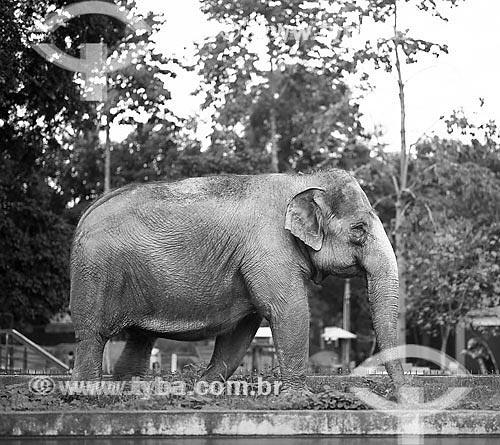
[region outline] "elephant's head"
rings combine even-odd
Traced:
[[[321,181],[321,185],[306,187],[292,198],[287,207],[285,226],[293,235],[304,243],[311,263],[315,270],[314,278],[317,283],[323,275],[333,275],[347,277],[362,274],[366,276],[368,294],[377,340],[381,350],[397,346],[398,294],[398,269],[394,252],[380,220],[373,210],[365,194],[355,179],[343,172],[336,171],[326,174],[327,180]],[[403,383],[403,373],[400,361],[386,363],[386,368],[395,383]]]

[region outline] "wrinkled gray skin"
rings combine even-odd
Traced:
[[[270,324],[285,388],[301,389],[304,385],[308,357],[309,317],[306,283],[310,278],[317,282],[329,274],[345,277],[366,273],[369,298],[378,344],[383,349],[397,345],[398,275],[395,255],[381,223],[356,180],[343,171],[331,170],[308,175],[275,174],[256,176],[230,176],[195,178],[173,183],[153,183],[122,188],[103,196],[82,216],[74,238],[71,262],[71,312],[78,342],[73,380],[100,379],[104,344],[111,337],[126,328],[129,338],[116,367],[116,377],[126,378],[146,372],[150,352],[157,337],[179,340],[197,340],[216,337],[213,356],[203,378],[210,381],[229,377],[239,364],[264,317]],[[404,381],[400,362],[391,362],[386,367],[396,384]]]

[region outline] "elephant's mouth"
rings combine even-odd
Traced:
[[[365,272],[364,271],[359,265],[355,264],[353,265],[340,267],[336,267],[334,271],[334,275],[339,277],[342,278],[350,278],[361,275]]]

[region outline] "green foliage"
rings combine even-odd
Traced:
[[[369,0],[365,2],[358,2],[351,0],[342,0],[338,2],[341,13],[352,18],[352,28],[362,28],[366,23],[384,24],[388,23],[394,26],[394,35],[389,38],[379,38],[365,41],[363,48],[356,50],[355,59],[362,62],[368,60],[374,63],[376,68],[381,68],[391,73],[395,66],[395,60],[396,46],[405,56],[404,61],[408,64],[416,63],[419,56],[426,53],[437,56],[448,51],[447,45],[412,36],[407,29],[403,31],[398,28],[398,9],[405,4],[413,7],[415,12],[422,11],[446,21],[446,17],[441,10],[447,7],[457,6],[461,0]]]
[[[400,48],[405,57],[404,61],[408,64],[412,64],[416,63],[419,55],[426,53],[438,56],[449,51],[446,45],[411,36],[408,30],[402,31],[395,28],[395,34],[390,38],[379,38],[374,41],[367,41],[364,47],[357,52],[356,57],[363,61],[368,60],[373,62],[376,68],[382,68],[386,71],[391,73],[394,68],[394,59],[396,46]],[[377,22],[386,22],[394,19],[395,10],[394,6],[395,2],[393,0],[389,5],[381,8],[375,7],[372,9],[363,9],[359,11],[360,15],[360,24],[362,23],[365,15]]]
[[[47,184],[39,184],[36,190],[32,184],[22,199],[1,199],[2,203],[0,210],[0,289],[1,313],[10,315],[15,326],[23,326],[29,323],[40,324],[47,323],[52,315],[64,309],[67,305],[69,286],[68,274],[69,254],[69,247],[71,243],[72,227],[59,215],[50,210],[50,203],[45,201],[50,200],[51,192]]]
[[[419,180],[413,189],[415,193],[415,200],[408,214],[408,254],[409,260],[408,279],[411,298],[409,308],[412,323],[427,332],[442,335],[446,341],[446,333],[459,322],[465,320],[468,312],[474,309],[500,305],[500,263],[498,255],[500,225],[496,222],[500,220],[500,175],[490,168],[496,165],[488,163],[481,154],[489,151],[477,141],[470,145],[457,142],[434,139],[421,144],[417,149],[416,172]]]
[[[279,98],[274,101],[277,124],[280,165],[295,171],[307,171],[314,168],[336,165],[343,152],[363,148],[363,134],[358,107],[351,98],[348,88],[343,84],[334,86],[328,77],[301,66],[295,66],[285,70],[277,77],[280,91]],[[249,113],[249,122],[247,128],[247,137],[251,147],[264,147],[270,138],[269,111],[271,105],[266,97],[261,97],[252,104]],[[252,89],[252,96],[259,97],[258,92]]]
[[[59,145],[56,139],[56,128],[61,128],[62,122],[78,120],[80,103],[69,73],[59,73],[59,69],[41,59],[28,45],[34,18],[45,13],[50,2],[16,2],[8,0],[0,5],[0,27],[3,43],[0,53],[0,284],[2,289],[0,296],[1,312],[17,326],[32,323],[46,322],[51,315],[64,307],[68,293],[68,255],[71,230],[64,218],[64,201],[57,190],[50,186],[49,178],[55,176],[58,169]]]
[[[401,227],[406,248],[408,297],[408,323],[418,332],[440,337],[445,345],[450,332],[459,321],[467,321],[467,313],[473,309],[490,307],[500,304],[500,288],[498,246],[498,222],[500,218],[500,148],[498,131],[495,122],[475,124],[459,110],[443,120],[452,136],[458,133],[461,139],[442,139],[437,137],[421,140],[416,146],[410,159],[408,185],[404,193],[404,223]],[[383,222],[389,234],[394,235],[396,194],[393,189],[399,166],[399,156],[379,151],[373,153],[373,157],[357,170],[357,176]]]
[[[64,166],[55,180],[68,195],[68,200],[85,203],[103,192],[104,188],[104,147],[100,140],[102,133],[106,133],[113,124],[130,124],[138,135],[139,143],[146,139],[145,132],[153,130],[157,125],[161,130],[161,135],[166,138],[165,143],[171,144],[179,128],[178,119],[168,110],[168,102],[171,96],[165,85],[165,78],[176,76],[171,69],[177,62],[153,50],[152,36],[164,23],[163,18],[150,14],[143,19],[151,25],[152,31],[141,35],[131,32],[125,25],[105,16],[84,16],[77,20],[71,28],[64,33],[65,42],[72,48],[77,47],[79,43],[103,40],[107,45],[110,53],[114,54],[129,50],[133,53],[135,60],[133,64],[108,75],[108,97],[104,103],[91,103],[86,111],[86,122],[74,126],[72,134],[64,140],[67,145],[62,153]],[[131,181],[140,180],[151,174],[151,179],[156,178],[149,165],[155,160],[135,145],[124,150],[122,145],[111,154],[112,164],[112,186],[118,186]],[[137,14],[135,0],[125,0],[121,2],[130,10]],[[141,47],[138,43],[146,43],[145,47]]]
[[[418,233],[413,240],[415,244],[409,252],[410,262],[409,275],[411,302],[409,314],[413,323],[426,332],[436,335],[442,335],[445,330],[454,327],[459,321],[464,320],[469,312],[474,309],[500,305],[500,282],[498,278],[499,270],[497,252],[490,250],[490,247],[498,248],[498,225],[489,230],[479,229],[479,233],[473,232],[464,221],[450,220],[445,228],[441,227],[433,232],[431,238],[428,233]]]
[[[215,109],[214,138],[229,151],[234,149],[234,142],[243,150],[255,153],[262,159],[269,152],[270,165],[264,171],[270,171],[274,154],[280,170],[306,170],[331,163],[341,151],[356,146],[363,136],[357,106],[343,80],[345,74],[352,72],[354,67],[351,59],[341,47],[346,19],[327,1],[317,5],[302,0],[285,4],[269,1],[257,3],[203,0],[203,10],[208,16],[225,24],[226,29],[199,46],[197,68],[205,80],[199,91],[205,95],[204,107]],[[262,43],[266,56],[256,48],[257,42]]]
[[[102,148],[98,142],[103,115],[114,121],[130,123],[130,113],[146,113],[149,125],[160,124],[175,131],[166,103],[170,96],[163,83],[162,76],[173,75],[166,67],[166,58],[153,52],[137,53],[138,64],[108,77],[113,88],[107,106],[96,107],[94,103],[83,102],[72,72],[63,70],[40,57],[29,45],[35,40],[48,40],[75,57],[80,57],[78,44],[105,41],[112,52],[143,39],[151,41],[151,35],[139,36],[128,32],[125,24],[104,15],[92,14],[76,18],[49,35],[38,36],[33,33],[34,21],[45,17],[49,12],[73,2],[62,0],[24,1],[8,0],[0,4],[0,36],[2,40],[0,51],[0,254],[1,312],[7,312],[17,327],[31,323],[43,323],[67,304],[69,289],[68,281],[70,237],[79,212],[74,209],[68,212],[67,205],[95,198],[102,190]],[[133,0],[121,2],[129,8],[136,7]],[[156,27],[162,22],[153,22],[153,16],[145,18]]]

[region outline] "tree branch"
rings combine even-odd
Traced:
[[[374,208],[378,207],[376,206],[378,205],[385,200],[392,198],[395,195],[393,194],[389,195],[387,195],[380,198],[376,200],[374,204],[371,206]]]
[[[412,202],[407,202],[403,209],[402,210],[401,215],[404,216],[407,209],[411,206]]]
[[[429,171],[437,167],[437,164],[435,163],[425,168],[419,175],[420,177],[422,176]],[[414,179],[416,180],[408,187],[413,190],[414,189],[419,185],[420,185],[420,181],[418,179]]]
[[[400,183],[401,189],[406,189],[408,166],[408,156],[406,138],[406,116],[405,97],[404,84],[402,76],[402,72],[401,63],[399,55],[400,38],[398,30],[397,0],[394,3],[394,33],[393,42],[395,50],[395,64],[397,73],[399,90],[401,122],[400,135],[401,139],[400,168]]]
[[[435,220],[434,220],[432,212],[430,208],[427,203],[424,203],[424,207],[425,207],[428,213],[430,221],[431,221],[434,231],[436,231],[437,227],[436,228]]]
[[[399,195],[400,191],[400,190],[396,177],[392,173],[391,178],[392,179],[396,194]]]

